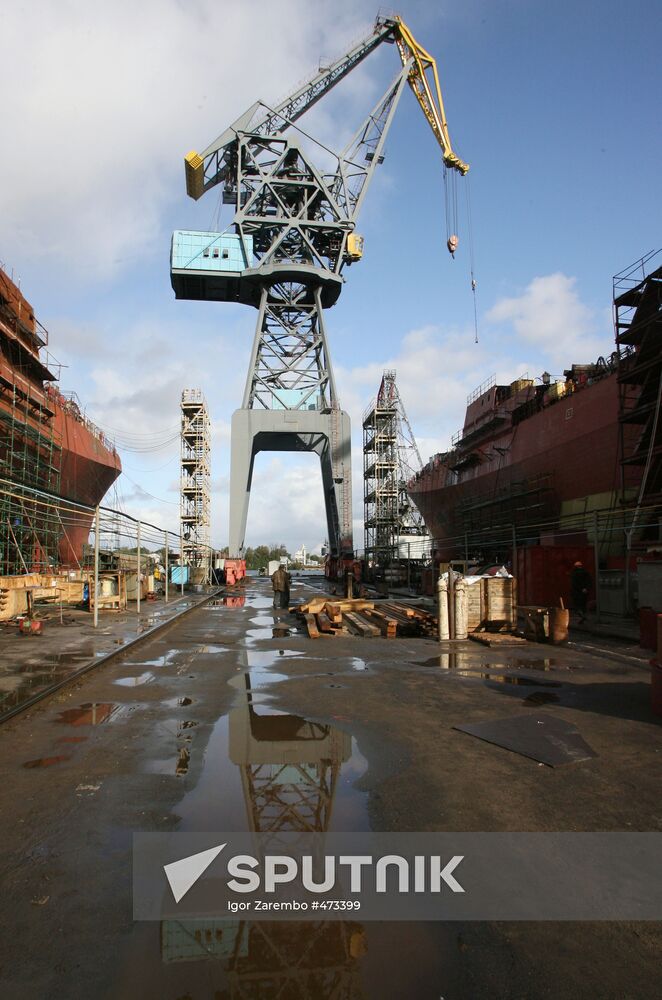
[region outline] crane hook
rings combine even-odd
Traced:
[[[459,238],[453,234],[448,238],[447,243],[447,248],[453,257],[459,245]]]

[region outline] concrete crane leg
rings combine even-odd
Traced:
[[[255,456],[262,451],[289,452],[315,452],[320,458],[329,544],[332,555],[348,554],[353,550],[351,510],[351,428],[349,414],[339,410],[325,413],[319,411],[238,409],[233,413],[231,431],[230,519],[229,552],[235,558],[243,554],[246,525]]]

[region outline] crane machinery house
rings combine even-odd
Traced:
[[[253,258],[253,240],[251,235],[222,234],[194,231],[177,230],[173,233],[171,251],[171,266],[172,284],[177,298],[225,301],[238,298],[239,279],[242,272],[251,266]]]

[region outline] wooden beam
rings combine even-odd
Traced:
[[[315,617],[319,631],[328,635],[335,637],[336,631],[332,625],[328,617],[324,612],[320,612]]]
[[[304,614],[304,618],[307,628],[309,638],[313,639],[321,637],[317,627],[317,623],[314,615],[309,613]]]
[[[361,599],[333,600],[327,601],[327,608],[331,609],[334,614],[348,612],[354,612],[366,610],[371,610],[374,606],[374,602]]]
[[[353,633],[362,637],[370,637],[379,636],[380,632],[376,627],[359,616],[358,613],[346,612],[343,616],[343,620],[349,627]]]
[[[375,622],[381,634],[388,639],[392,639],[396,637],[397,633],[398,622],[393,618],[389,617],[383,612],[375,610],[365,612],[365,615]]]
[[[339,625],[342,625],[342,611],[336,609],[336,605],[332,604],[331,602],[327,602],[324,607],[324,612],[332,623]]]

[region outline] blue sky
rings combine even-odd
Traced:
[[[467,228],[462,213],[456,260],[447,253],[439,150],[412,94],[405,91],[389,137],[386,158],[366,199],[359,226],[366,239],[365,259],[346,272],[347,286],[326,319],[341,402],[355,420],[354,509],[357,547],[361,545],[360,414],[377,390],[383,367],[393,367],[424,458],[443,447],[463,422],[466,393],[493,372],[508,382],[522,372],[559,374],[573,362],[611,351],[610,276],[661,243],[658,186],[661,159],[658,6],[642,0],[628,4],[525,0],[465,0],[461,3],[404,2],[398,9],[418,39],[438,60],[451,137],[458,153],[469,162],[480,336],[474,345]],[[226,543],[230,417],[241,398],[256,315],[246,306],[176,302],[169,283],[168,252],[173,228],[208,228],[217,205],[214,192],[195,204],[185,196],[181,158],[191,148],[203,148],[256,98],[273,101],[370,27],[377,8],[362,2],[218,2],[159,0],[90,4],[73,1],[10,6],[3,11],[2,85],[5,153],[0,166],[0,261],[17,275],[51,337],[51,350],[65,365],[61,386],[76,389],[92,418],[137,450],[121,450],[126,473],[107,499],[156,523],[176,527],[178,471],[176,441],[163,445],[177,428],[179,394],[185,385],[204,389],[214,425],[212,540]],[[321,487],[314,459],[259,458],[249,518],[247,543],[278,541],[315,548],[324,540]],[[354,130],[399,67],[395,48],[385,45],[306,119],[306,127],[336,147]]]

